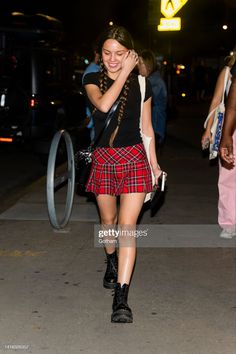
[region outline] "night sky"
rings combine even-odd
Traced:
[[[129,27],[130,31],[133,27],[135,33],[144,24],[147,18],[147,3],[143,0],[104,0],[100,1],[90,0],[85,1],[67,0],[58,2],[56,6],[49,0],[5,0],[4,5],[5,10],[16,10],[30,13],[41,12],[58,18],[63,21],[65,29],[71,34],[78,38],[82,39],[85,37],[93,37],[107,25],[110,20],[112,20],[116,23],[123,24]],[[139,20],[140,24],[138,24],[137,17]]]
[[[190,55],[225,55],[236,43],[234,43],[235,34],[236,0],[189,0],[176,16],[181,16],[183,28],[182,32],[158,33],[156,30],[160,15],[160,0],[104,0],[100,1],[90,0],[85,1],[73,0],[60,1],[56,6],[49,0],[1,0],[1,12],[16,10],[28,13],[34,13],[41,12],[56,17],[62,21],[65,30],[67,34],[67,40],[70,45],[79,50],[86,50],[96,38],[103,28],[108,24],[110,20],[117,24],[124,25],[130,31],[134,38],[137,47],[152,47],[155,51],[163,53],[167,55],[171,50],[172,55],[182,57]],[[227,31],[222,31],[222,24],[226,21],[231,21],[234,27]]]

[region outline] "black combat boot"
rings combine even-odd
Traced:
[[[120,283],[117,283],[115,287],[115,291],[114,296],[112,310],[113,308],[113,312],[111,316],[111,322],[120,323],[132,323],[133,319],[132,312],[127,303],[129,287],[129,285],[125,284],[121,287]]]
[[[108,254],[106,253],[107,258],[106,263],[107,261],[107,266],[103,281],[103,286],[108,289],[112,289],[114,288],[117,281],[118,263],[117,252],[115,251],[114,253],[110,254]]]

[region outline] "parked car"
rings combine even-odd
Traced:
[[[61,29],[56,19],[42,15],[29,16],[21,15],[21,22],[7,27],[0,28],[0,143],[21,143],[30,142],[35,151],[41,153],[48,153],[53,135],[59,129],[67,129],[74,133],[81,146],[88,144],[89,134],[86,123],[85,99],[79,87],[72,79],[73,65],[71,55],[58,42],[58,38],[61,38]],[[22,22],[26,24],[22,29]],[[36,17],[37,21],[33,21]]]

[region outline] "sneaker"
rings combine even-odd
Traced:
[[[221,233],[220,232],[220,237],[223,238],[228,239],[232,239],[234,235],[235,237],[236,235],[236,231],[228,231],[224,229],[223,229]]]

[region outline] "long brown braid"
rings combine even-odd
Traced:
[[[102,93],[103,95],[107,90],[107,80],[108,82],[106,72],[103,62],[101,60],[100,65],[100,73],[99,86],[100,90]],[[92,112],[92,115],[94,115],[94,114],[97,110],[97,109],[95,106]]]
[[[133,41],[128,31],[124,27],[118,26],[112,26],[107,29],[103,34],[100,40],[100,47],[102,52],[102,47],[104,42],[108,39],[115,39],[121,44],[128,49],[133,49]],[[109,142],[109,146],[112,147],[116,136],[119,130],[120,125],[123,118],[129,90],[130,84],[130,75],[129,75],[121,92],[119,99],[120,100],[119,107],[117,125],[115,129],[111,134]],[[108,83],[108,79],[105,67],[101,61],[100,78],[100,89],[103,94],[107,91]]]

